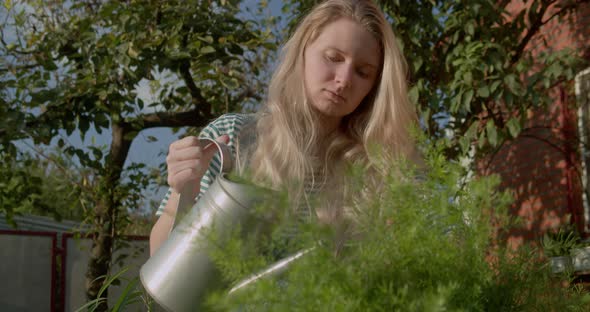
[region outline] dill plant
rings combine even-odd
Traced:
[[[313,223],[297,223],[289,212],[273,208],[287,206],[287,194],[276,194],[270,202],[255,210],[254,222],[237,227],[229,239],[217,243],[212,256],[228,288],[212,292],[207,299],[208,308],[217,311],[549,311],[553,310],[584,311],[590,302],[588,296],[579,287],[563,286],[559,279],[551,275],[535,247],[526,244],[516,250],[503,243],[501,233],[518,223],[508,216],[507,208],[511,200],[507,193],[498,191],[499,178],[493,176],[465,179],[465,169],[455,162],[447,161],[442,155],[444,141],[428,144],[424,151],[425,167],[419,171],[401,161],[397,166],[401,169],[383,177],[383,184],[375,188],[364,184],[365,171],[361,168],[353,168],[350,175],[351,185],[359,186],[359,195],[345,204],[355,216],[353,222],[328,225]],[[270,266],[282,257],[313,246],[313,250],[290,264],[285,271],[262,278],[228,295],[228,289],[249,276]],[[282,228],[297,226],[299,237],[286,243],[279,238]]]

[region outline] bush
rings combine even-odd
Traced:
[[[392,172],[385,176],[383,187],[362,190],[365,196],[355,198],[346,204],[355,215],[354,222],[327,225],[315,224],[299,224],[297,242],[290,242],[281,257],[315,245],[313,251],[291,263],[285,272],[261,279],[228,295],[227,289],[250,275],[276,262],[277,236],[281,228],[293,226],[290,218],[278,218],[271,230],[244,236],[239,229],[231,240],[212,255],[229,287],[208,296],[208,305],[213,310],[252,311],[544,311],[551,310],[584,311],[590,299],[579,287],[569,286],[565,287],[552,275],[534,247],[525,245],[516,250],[510,249],[499,239],[498,230],[505,230],[518,224],[508,216],[507,209],[511,197],[497,190],[498,177],[477,177],[466,181],[464,169],[456,163],[447,161],[441,154],[443,144],[439,142],[424,152],[427,170],[421,175],[414,169],[400,164],[401,172]],[[362,182],[366,172],[357,168],[350,175],[352,181]]]

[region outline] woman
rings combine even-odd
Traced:
[[[407,130],[416,120],[415,112],[407,97],[406,66],[393,33],[382,12],[370,0],[327,0],[314,8],[302,21],[283,48],[281,61],[272,78],[265,108],[254,118],[255,141],[244,150],[248,157],[239,157],[258,184],[274,188],[287,188],[301,213],[309,216],[316,215],[328,222],[342,213],[317,209],[314,213],[309,205],[302,205],[308,194],[343,188],[337,186],[342,180],[342,169],[351,164],[360,164],[377,171],[377,166],[369,151],[373,145],[383,148],[390,158],[413,158],[414,144]],[[173,224],[180,191],[195,181],[202,181],[191,188],[194,196],[204,192],[219,171],[219,160],[211,161],[215,150],[211,147],[202,148],[196,137],[187,137],[171,144],[167,159],[169,191],[158,212],[160,216],[150,234],[150,249],[152,254],[167,237]],[[199,136],[213,138],[229,144],[234,155],[249,122],[249,116],[228,113],[207,126]]]

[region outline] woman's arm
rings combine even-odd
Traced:
[[[168,237],[171,231],[175,221],[177,207],[178,205],[180,194],[172,190],[165,207],[162,213],[154,225],[151,231],[150,236],[149,242],[150,248],[150,256],[154,254]]]

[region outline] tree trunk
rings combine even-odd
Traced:
[[[86,275],[86,296],[89,301],[98,298],[98,293],[106,278],[105,277],[109,272],[111,256],[112,256],[113,237],[112,233],[114,228],[113,224],[108,219],[109,211],[114,210],[112,206],[105,202],[99,202],[96,208],[96,227],[98,231],[92,234],[92,247]],[[108,307],[106,300],[101,303],[96,311],[106,311]],[[108,298],[108,291],[104,291],[100,296],[105,299]]]
[[[93,300],[99,297],[99,291],[110,272],[110,267],[117,230],[117,213],[119,209],[120,198],[115,197],[115,191],[119,184],[123,166],[133,138],[126,138],[125,135],[129,130],[129,125],[120,123],[122,124],[113,124],[112,129],[112,141],[109,154],[105,161],[105,167],[106,171],[98,188],[98,202],[95,208],[94,228],[96,232],[92,233],[92,247],[86,275],[86,294],[88,301]],[[107,302],[108,296],[108,287],[100,296],[104,299],[95,311],[106,311],[108,308]]]

